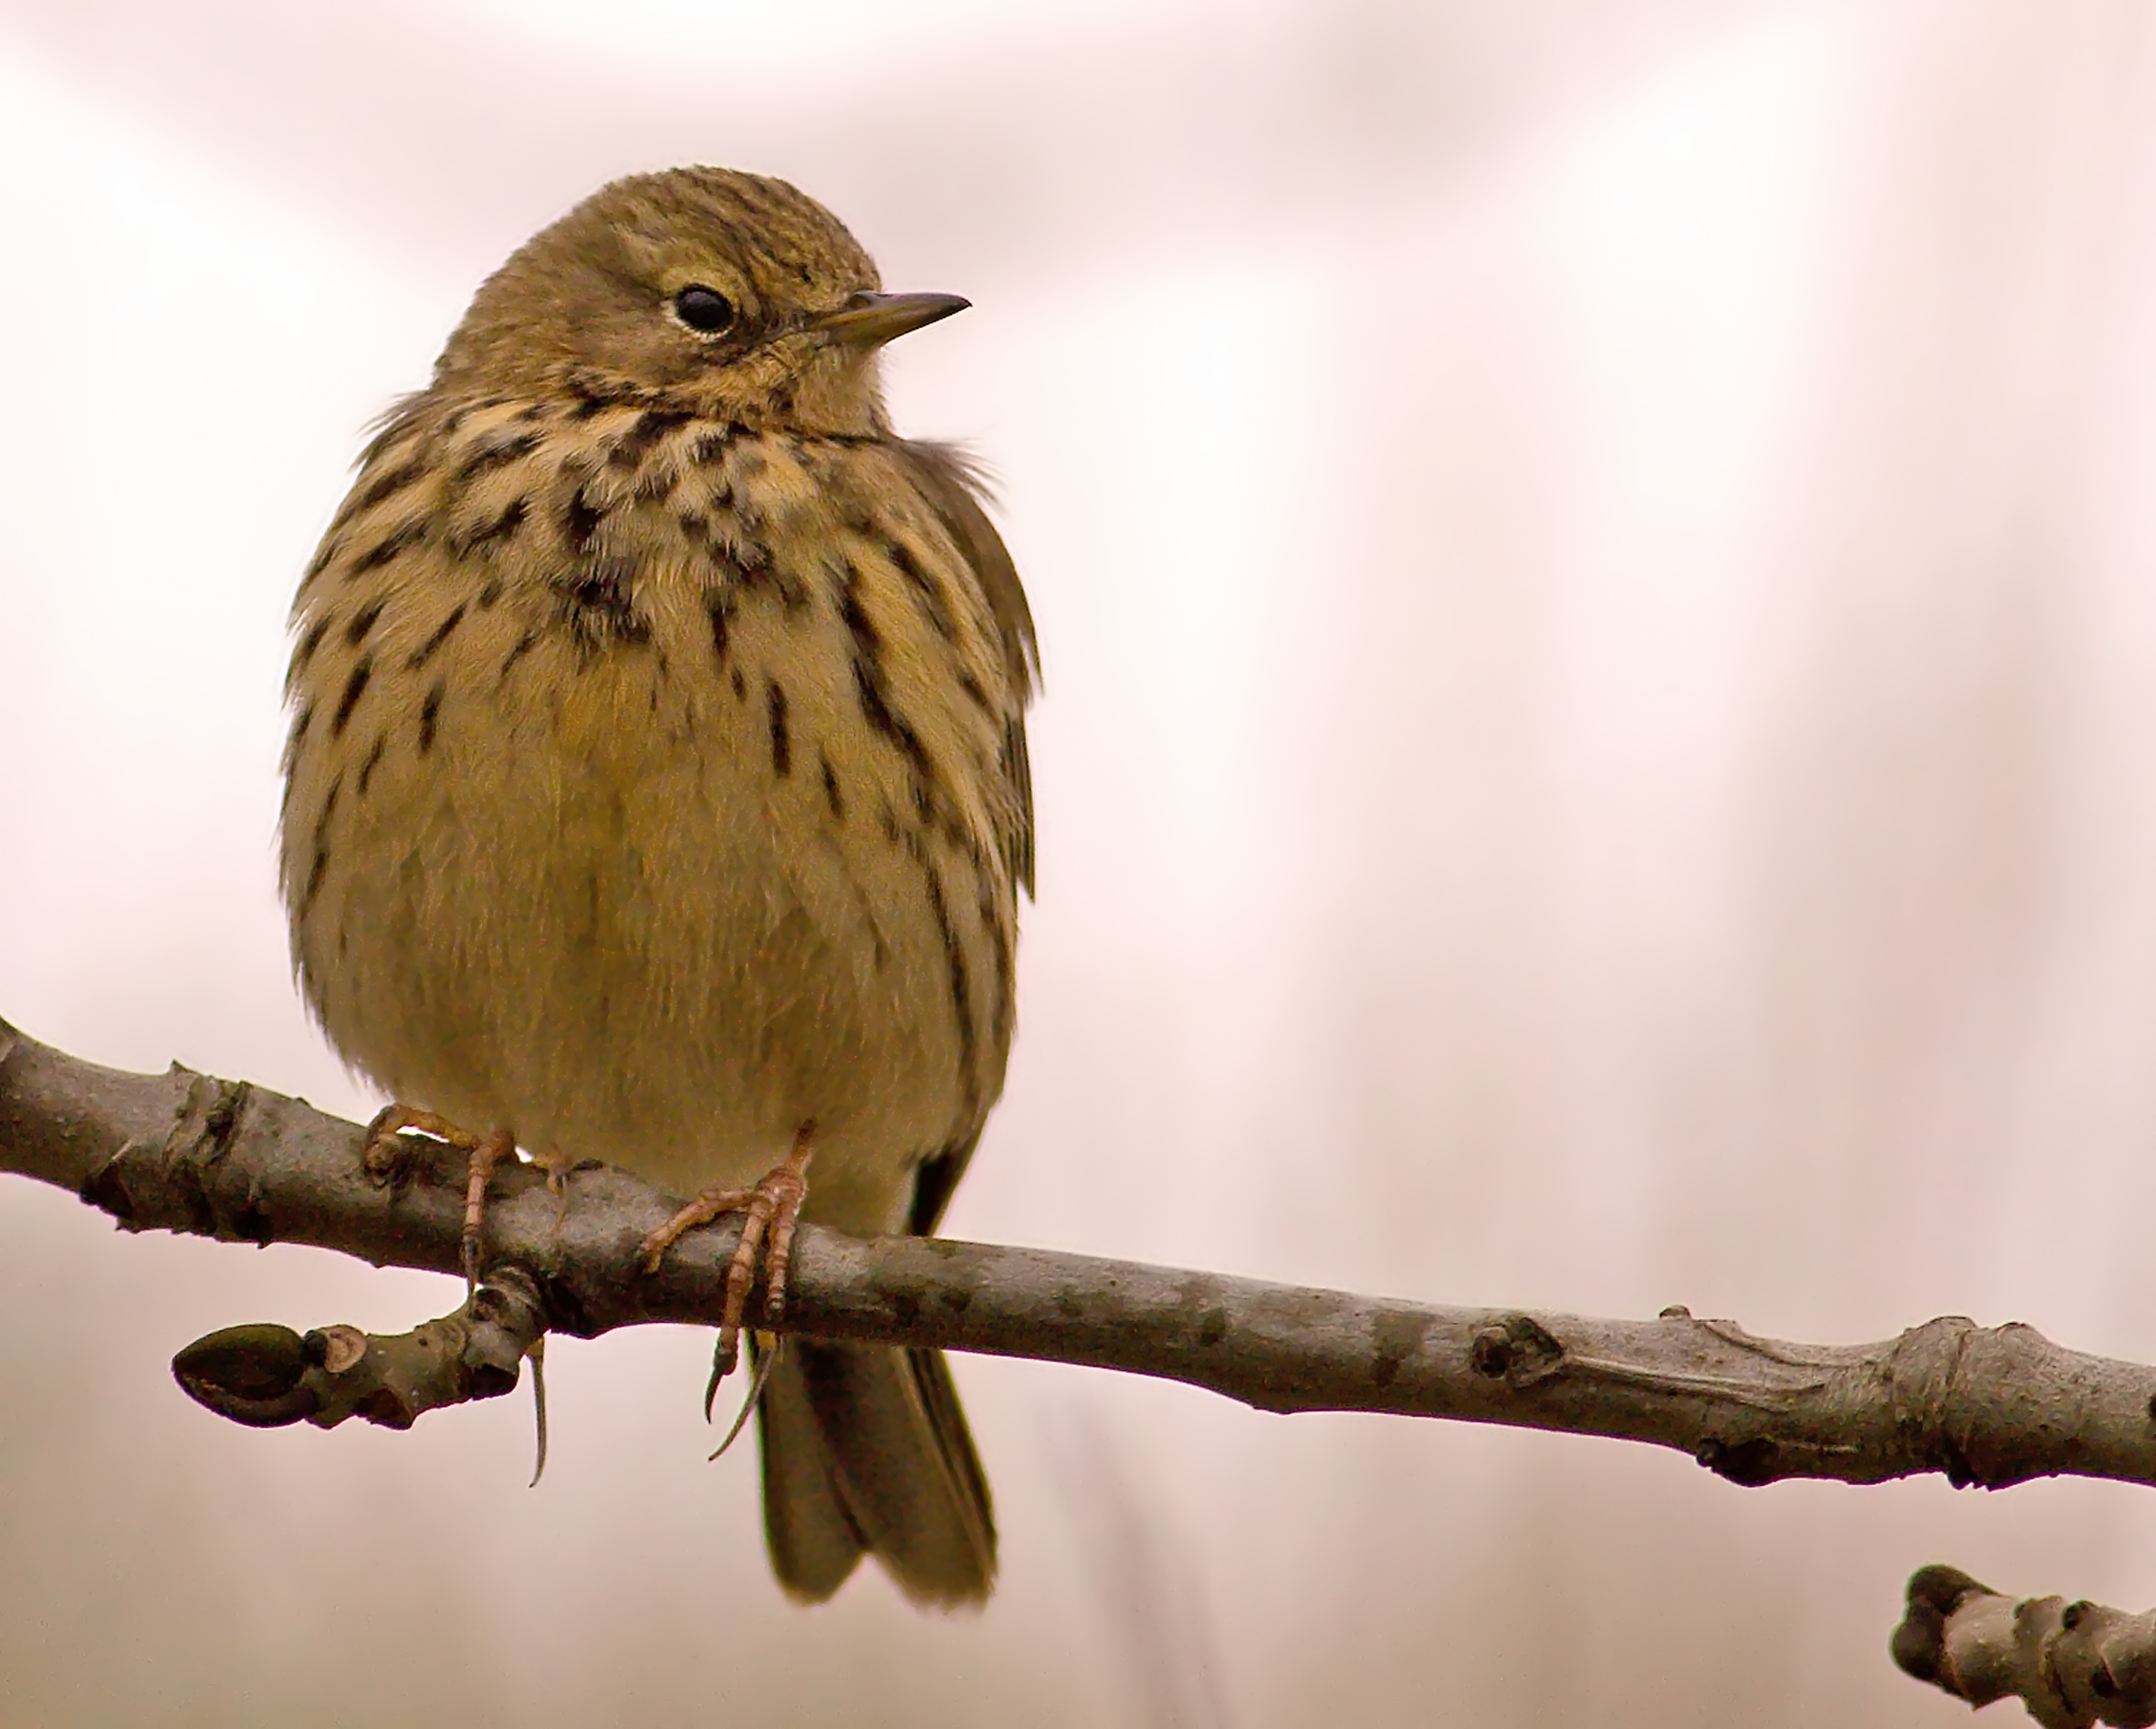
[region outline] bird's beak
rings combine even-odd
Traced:
[[[971,302],[958,296],[934,292],[886,293],[863,291],[853,294],[843,307],[809,320],[806,328],[833,342],[865,348],[875,347],[968,308]]]

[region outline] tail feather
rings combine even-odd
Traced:
[[[820,1602],[834,1593],[865,1553],[876,1556],[905,1595],[916,1603],[943,1607],[979,1603],[988,1596],[996,1566],[996,1539],[989,1490],[941,1352],[790,1339],[771,1370],[757,1413],[763,1462],[766,1535],[775,1571],[783,1588],[801,1599]]]

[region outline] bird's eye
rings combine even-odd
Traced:
[[[701,333],[712,334],[723,331],[734,322],[736,311],[731,300],[715,289],[700,285],[691,285],[681,289],[675,298],[675,312],[684,324]]]

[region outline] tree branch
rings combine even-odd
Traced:
[[[1829,1347],[1773,1341],[1673,1308],[1649,1323],[1435,1306],[1042,1251],[911,1237],[865,1241],[804,1226],[796,1244],[783,1329],[830,1337],[1055,1360],[1185,1381],[1273,1412],[1360,1409],[1631,1439],[1679,1449],[1725,1478],[1749,1486],[1796,1476],[1868,1483],[1939,1470],[1957,1483],[1996,1487],[2057,1473],[2156,1483],[2155,1369],[2065,1350],[2028,1327],[1939,1318],[1881,1343]],[[0,1167],[68,1189],[131,1230],[162,1229],[235,1241],[304,1242],[389,1264],[455,1273],[462,1219],[462,1156],[438,1149],[445,1170],[400,1190],[376,1187],[361,1168],[361,1128],[276,1093],[180,1069],[152,1077],[100,1068],[42,1045],[0,1022]],[[467,1378],[466,1398],[513,1385],[516,1351],[548,1329],[587,1337],[647,1321],[717,1324],[734,1222],[686,1235],[654,1275],[642,1273],[636,1246],[674,1208],[653,1188],[611,1167],[581,1167],[559,1200],[531,1166],[499,1171],[487,1217],[489,1314],[458,1310],[455,1341],[430,1334],[388,1383],[411,1384],[414,1352]],[[349,1356],[353,1341],[330,1331],[268,1338],[297,1376]],[[446,1400],[436,1385],[383,1405],[355,1383],[330,1402],[389,1421]]]
[[[1907,1612],[1891,1642],[1894,1660],[1906,1672],[1977,1707],[2015,1696],[2046,1729],[2093,1729],[2098,1724],[2140,1729],[2156,1724],[2156,1610],[2136,1616],[2084,1600],[2070,1602],[2058,1597],[2013,1600],[1950,1567],[1933,1566],[1919,1570],[1907,1584]]]
[[[1822,1347],[1774,1342],[1674,1307],[1647,1324],[1507,1310],[1447,1308],[1035,1250],[909,1238],[863,1241],[807,1225],[797,1235],[784,1331],[1053,1360],[1181,1380],[1274,1412],[1332,1409],[1437,1417],[1640,1441],[1679,1449],[1728,1480],[1751,1486],[1799,1476],[1866,1483],[1930,1471],[1990,1488],[2063,1473],[2156,1484],[2156,1369],[2064,1350],[2028,1327],[1939,1318],[1875,1345]],[[233,1241],[301,1242],[421,1271],[458,1272],[464,1158],[433,1142],[434,1168],[403,1188],[376,1186],[360,1158],[365,1130],[270,1091],[173,1068],[155,1077],[106,1069],[45,1047],[0,1021],[0,1168],[65,1188],[132,1231],[161,1229]],[[199,1401],[240,1422],[333,1424],[352,1416],[402,1429],[428,1409],[508,1391],[549,1330],[587,1336],[648,1321],[717,1323],[737,1223],[686,1235],[654,1275],[642,1273],[637,1245],[675,1210],[668,1198],[619,1169],[580,1166],[559,1200],[531,1166],[499,1170],[487,1213],[487,1272],[459,1310],[393,1337],[334,1325],[301,1335],[270,1323],[224,1328],[179,1352],[174,1375]],[[2156,1611],[2139,1617],[2054,1598],[2015,1602],[1947,1567],[1915,1574],[1892,1652],[1903,1670],[1976,1705],[2017,1695],[2038,1722],[2066,1729],[2156,1724]]]

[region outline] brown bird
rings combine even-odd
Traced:
[[[950,295],[882,293],[873,261],[832,215],[781,180],[692,167],[615,182],[529,241],[482,286],[424,388],[390,413],[298,592],[281,874],[303,990],[335,1048],[395,1099],[380,1136],[416,1123],[474,1149],[466,1265],[476,1264],[487,1171],[518,1144],[549,1165],[602,1158],[696,1200],[645,1245],[654,1264],[680,1233],[724,1210],[748,1210],[721,1360],[743,1316],[759,1236],[768,1235],[769,1313],[780,1303],[793,1214],[858,1234],[934,1231],[1001,1087],[1012,1030],[1017,892],[1032,888],[1032,813],[1023,716],[1037,664],[1027,600],[967,464],[949,448],[897,437],[879,393],[879,346],[967,305]],[[778,1357],[759,1406],[767,1538],[779,1580],[800,1598],[826,1598],[871,1552],[916,1602],[979,1601],[996,1567],[989,1491],[940,1354],[793,1339]]]

